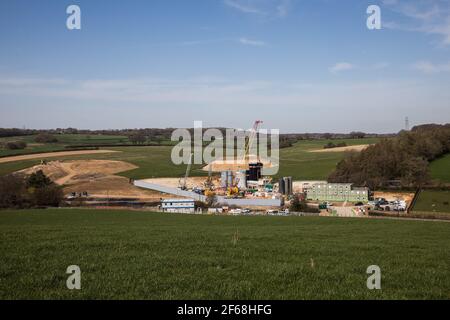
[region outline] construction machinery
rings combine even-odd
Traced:
[[[251,130],[250,135],[245,146],[244,154],[243,158],[244,162],[250,162],[250,150],[252,150],[252,148],[254,141],[257,136],[259,127],[259,126],[264,122],[260,120],[256,120],[254,123],[253,127]]]
[[[210,189],[207,189],[204,191],[204,195],[207,197],[212,197],[216,195],[215,191],[214,191]]]
[[[206,181],[204,183],[204,195],[208,197],[209,196],[215,196],[216,194],[214,190],[214,184],[212,178],[212,167],[210,164],[208,172],[208,177]]]
[[[187,188],[187,179],[189,175],[191,169],[193,156],[193,153],[191,153],[190,156],[188,166],[187,166],[184,178],[180,178],[179,183],[179,188],[182,190],[186,190]]]
[[[206,181],[204,183],[205,190],[212,190],[214,186],[212,179],[212,167],[210,164],[208,172],[208,177]]]
[[[239,194],[239,188],[236,186],[231,186],[227,188],[227,197],[237,197]]]

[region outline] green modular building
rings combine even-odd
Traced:
[[[346,201],[353,202],[369,202],[369,189],[365,187],[363,188],[353,188],[351,183],[317,183],[308,188],[306,192],[306,196],[307,200],[320,201],[331,201],[342,202]]]

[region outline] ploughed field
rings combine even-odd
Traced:
[[[52,298],[75,299],[342,299],[450,299],[450,223],[443,222],[303,217],[207,216],[153,213],[138,211],[62,209],[0,211],[0,299],[47,299]],[[67,290],[66,285],[68,265],[78,265],[81,269],[81,290]],[[368,290],[366,269],[371,265],[378,265],[381,269],[381,290]]]

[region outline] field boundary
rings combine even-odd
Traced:
[[[435,212],[417,211],[405,214],[394,212],[390,212],[376,211],[370,210],[368,217],[373,218],[386,218],[399,219],[422,220],[430,220],[443,221],[450,222],[450,213]]]
[[[4,157],[0,158],[0,164],[3,163],[13,162],[27,160],[32,160],[37,159],[44,158],[48,157],[49,158],[61,156],[74,156],[78,155],[97,154],[101,154],[119,152],[121,151],[109,150],[92,149],[90,150],[67,150],[48,152],[44,152],[32,154],[24,154]]]
[[[51,150],[43,152],[41,151],[35,151],[24,153],[18,154],[4,155],[0,155],[0,159],[12,157],[24,156],[31,155],[36,155],[46,153],[56,153],[61,152],[80,151],[99,150],[99,148],[94,146],[91,147],[81,148],[69,146],[64,146],[66,147],[56,150]]]
[[[416,191],[414,196],[406,211],[409,213],[410,212],[414,211],[414,207],[422,191],[421,187],[420,189],[419,187]]]

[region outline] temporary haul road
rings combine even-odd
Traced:
[[[105,150],[81,150],[77,151],[69,151],[53,152],[34,154],[11,156],[0,158],[0,163],[4,163],[11,162],[27,160],[36,159],[55,157],[66,156],[71,156],[91,154],[97,154],[110,153],[119,152],[121,151]]]
[[[353,146],[338,147],[322,149],[308,151],[311,152],[315,153],[334,152],[345,152],[352,151],[359,152],[369,147],[371,145],[351,145]]]

